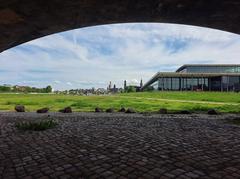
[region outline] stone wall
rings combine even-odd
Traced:
[[[0,52],[7,49],[28,41],[50,34],[82,27],[104,24],[132,22],[153,22],[174,23],[194,25],[219,29],[237,33],[240,33],[240,0],[48,0],[0,0]]]

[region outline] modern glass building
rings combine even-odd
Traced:
[[[143,85],[142,90],[149,88],[161,91],[240,91],[240,65],[235,64],[233,65],[184,65],[182,66],[174,72],[159,72],[152,77],[147,83]]]

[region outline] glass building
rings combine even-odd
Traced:
[[[240,65],[183,65],[175,72],[159,72],[150,79],[142,88],[142,90],[149,88],[161,91],[240,91]]]

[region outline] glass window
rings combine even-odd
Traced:
[[[195,73],[240,73],[240,66],[190,66],[188,67],[187,67],[180,72]]]
[[[179,90],[180,86],[180,83],[179,85],[180,81],[179,78],[172,78],[172,90]]]

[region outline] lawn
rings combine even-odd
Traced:
[[[152,92],[132,93],[124,93],[120,95],[123,96],[137,97],[152,98],[169,99],[180,100],[190,100],[199,101],[216,102],[235,103],[239,103],[240,105],[240,93],[228,92],[159,92],[155,91],[157,92]]]
[[[57,111],[62,108],[69,106],[71,106],[74,111],[94,111],[95,107],[100,107],[104,109],[112,107],[118,109],[121,107],[130,107],[140,112],[148,112],[157,111],[161,108],[166,108],[173,111],[181,110],[202,111],[206,111],[211,108],[214,108],[222,112],[240,112],[240,93],[233,93],[199,92],[145,92],[141,93],[126,93],[108,96],[78,96],[66,95],[44,94],[0,94],[0,110],[7,111],[13,111],[16,104],[20,104],[25,105],[27,111],[34,111],[37,109],[44,107],[49,107],[51,111]]]

